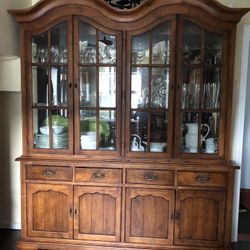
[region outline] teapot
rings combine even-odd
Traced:
[[[138,135],[134,134],[130,135],[132,136],[131,149],[131,151],[143,151],[145,150],[143,146],[141,144],[141,139]]]

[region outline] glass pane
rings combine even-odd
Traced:
[[[32,87],[33,101],[33,105],[39,106],[43,106],[48,105],[48,67],[40,66],[33,66],[32,69]]]
[[[152,108],[168,108],[169,94],[169,69],[155,68],[153,68],[152,71],[151,94],[152,92],[151,100],[151,104]]]
[[[67,24],[68,23],[64,22],[55,27],[51,32],[51,63],[67,63],[68,59],[67,42]]]
[[[149,64],[149,35],[150,34],[146,33],[144,35],[138,36],[132,38],[132,64]]]
[[[203,108],[208,109],[216,109],[220,108],[220,86],[221,88],[220,81],[220,68],[216,67],[217,68],[208,68],[206,69],[205,80],[204,90],[203,101]]]
[[[49,118],[49,114],[48,110],[44,109],[40,110],[34,109],[33,112],[33,127],[34,141],[33,146],[34,144],[34,148],[49,148],[50,146],[50,141]]]
[[[40,35],[36,36],[35,35],[32,39],[32,62],[35,63],[47,63],[48,61],[48,34],[47,32]]]
[[[153,45],[152,50],[152,64],[169,64],[170,62],[170,22],[169,22],[162,24],[152,31],[152,41]]]
[[[116,62],[116,53],[117,55],[116,48],[116,37],[111,35],[103,34],[105,33],[100,32],[99,35],[99,61],[100,63],[111,64],[115,64]]]
[[[99,116],[99,144],[100,150],[112,150],[112,151],[116,149],[116,112],[113,110],[101,110]]]
[[[153,152],[166,152],[167,148],[167,119],[168,121],[167,113],[165,112],[153,112],[151,115],[151,130],[150,137],[151,135],[150,142],[150,151]]]
[[[184,109],[199,109],[200,97],[201,74],[200,69],[192,68],[184,68],[183,73],[183,80],[182,91],[181,108]]]
[[[180,134],[181,136],[181,146],[180,150],[183,152],[192,153],[197,153],[198,151],[198,141],[199,135],[198,137],[199,126],[199,122],[198,124],[199,118],[199,114],[197,113],[182,113],[181,120],[180,128],[181,128]]]
[[[99,70],[99,106],[103,108],[104,107],[116,107],[116,68],[114,67],[100,67]]]
[[[206,64],[220,64],[222,61],[222,37],[211,33],[206,32],[205,35],[205,60]]]
[[[203,153],[207,153],[209,154],[213,153],[217,153],[219,145],[218,146],[219,128],[219,113],[213,112],[215,113],[206,113],[202,114],[201,118],[202,122],[202,126],[201,131],[202,137],[201,150]]]
[[[201,29],[193,23],[186,21],[184,23],[184,63],[189,64],[197,64],[201,63]]]
[[[85,64],[91,64],[96,63],[96,29],[94,28],[90,25],[86,23],[82,22],[80,22],[80,36],[79,47],[80,63]]]
[[[52,105],[57,106],[62,106],[67,107],[68,103],[68,96],[67,77],[67,68],[65,67],[51,67],[51,79],[52,87],[51,91]]]
[[[68,111],[63,109],[59,109],[61,110],[53,110],[51,111],[52,115],[52,148],[57,149],[67,149],[68,147]]]
[[[96,107],[96,68],[94,67],[81,67],[80,70],[80,103],[81,107]]]
[[[145,67],[139,68],[141,67],[136,67],[138,68],[132,68],[131,83],[131,108],[146,108],[148,107],[149,97],[149,69]]]
[[[96,142],[97,141],[96,134],[97,129],[96,120],[96,111],[82,110],[80,112],[80,139],[81,149],[94,150],[96,150],[97,145]]]
[[[148,124],[148,114],[147,112],[143,112],[133,111],[131,114],[131,125],[130,123],[131,129],[130,128],[131,134],[131,145],[130,150],[133,151],[146,151],[147,149],[147,144]]]

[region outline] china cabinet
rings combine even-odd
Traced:
[[[159,249],[200,250],[231,249],[230,239],[231,229],[232,199],[235,167],[230,160],[230,128],[236,24],[249,9],[230,9],[212,0],[148,0],[129,3],[100,0],[89,1],[85,0],[43,0],[30,9],[9,11],[21,25],[22,98],[23,116],[23,155],[18,159],[21,163],[22,189],[22,239],[18,244],[18,249],[66,249]],[[116,9],[118,5],[127,7]]]

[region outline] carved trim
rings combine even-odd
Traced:
[[[110,17],[113,21],[122,22],[127,22],[136,21],[133,16],[137,12],[137,20],[138,20],[149,13],[159,8],[174,6],[178,7],[178,12],[175,13],[180,15],[184,8],[196,7],[210,14],[216,18],[226,22],[238,22],[242,16],[246,14],[250,9],[246,8],[230,8],[223,5],[214,0],[168,0],[164,1],[158,0],[148,0],[133,9],[129,10],[122,10],[111,7],[109,4],[102,0],[96,0],[92,1],[86,0],[71,0],[69,5],[69,0],[45,0],[37,3],[37,4],[30,8],[22,10],[14,10],[16,9],[8,10],[10,14],[14,15],[19,22],[30,22],[35,20],[39,18],[48,12],[54,9],[65,6],[83,6],[90,7],[96,10],[101,9],[104,14]]]

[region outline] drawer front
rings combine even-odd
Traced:
[[[121,183],[122,181],[122,171],[119,169],[113,169],[93,168],[76,168],[76,182],[85,182],[112,183]]]
[[[127,183],[142,184],[161,185],[174,185],[174,171],[170,171],[152,170],[134,170],[131,169],[127,170]]]
[[[182,171],[178,172],[178,185],[183,186],[204,186],[219,187],[223,187],[227,186],[227,174],[225,173],[204,172],[191,172]]]
[[[44,166],[27,166],[26,170],[26,178],[29,180],[44,180],[63,181],[72,181],[73,177],[73,174],[72,167],[64,167]]]

